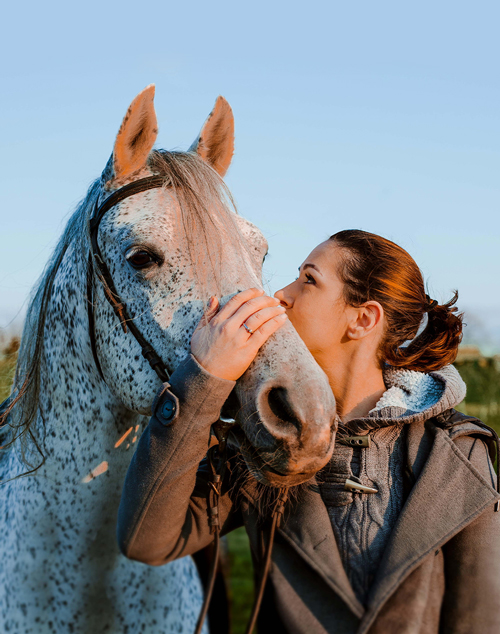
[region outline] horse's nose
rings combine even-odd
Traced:
[[[333,453],[337,421],[335,399],[327,378],[290,323],[279,330],[262,348],[257,358],[238,382],[235,389],[240,404],[235,417],[239,426],[235,433],[244,459],[253,476],[265,484],[276,486],[291,486],[308,480],[327,463]]]
[[[240,448],[246,463],[255,477],[265,484],[276,486],[292,486],[308,480],[329,461],[333,450],[336,429],[335,406],[334,398],[327,382],[319,380],[320,376],[311,381],[298,376],[298,380],[265,381],[261,384],[255,400],[248,398],[242,402],[237,416],[244,435],[240,440]],[[238,397],[245,396],[245,392],[241,391]]]
[[[270,409],[279,421],[280,427],[284,430],[288,424],[291,434],[297,433],[300,435],[302,431],[303,422],[296,413],[290,399],[287,389],[283,387],[273,387],[269,392],[267,398]]]
[[[329,399],[322,389],[316,385],[305,383],[298,389],[298,385],[288,386],[281,381],[281,385],[270,383],[262,391],[258,400],[258,406],[261,424],[278,445],[286,444],[300,453],[307,453],[309,457],[320,456],[326,451],[330,444],[332,427],[335,409],[332,405],[333,397]]]

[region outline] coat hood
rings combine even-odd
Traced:
[[[465,384],[454,366],[448,365],[438,371],[427,373],[395,368],[387,365],[384,371],[384,380],[387,390],[366,417],[351,420],[345,425],[340,426],[350,433],[361,433],[387,426],[397,424],[406,424],[425,421],[457,405],[465,398],[466,388]]]

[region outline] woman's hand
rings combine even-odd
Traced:
[[[208,372],[222,379],[237,380],[249,366],[266,340],[287,321],[287,317],[284,308],[279,305],[278,299],[264,295],[264,291],[253,288],[236,294],[219,312],[219,304],[217,298],[211,297],[207,311],[195,330],[191,342],[191,350],[194,357]],[[244,324],[252,333],[248,332]]]

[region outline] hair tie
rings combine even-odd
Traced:
[[[428,313],[435,309],[438,305],[438,304],[437,300],[434,300],[429,297],[430,296],[426,294],[425,298],[426,296],[427,306],[423,309],[425,310],[423,311]]]

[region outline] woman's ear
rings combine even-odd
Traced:
[[[380,332],[383,327],[384,319],[384,310],[380,303],[376,301],[368,301],[356,309],[356,313],[354,317],[350,322],[347,329],[347,335],[350,340],[359,340],[369,335]]]

